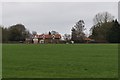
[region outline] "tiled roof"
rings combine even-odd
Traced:
[[[36,35],[37,38],[41,38],[50,39],[52,38],[59,39],[61,38],[61,35],[59,34],[52,35],[46,34],[42,34],[40,35]]]

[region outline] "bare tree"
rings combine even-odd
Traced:
[[[32,35],[34,36],[38,34],[37,33],[36,31],[32,31]]]
[[[51,31],[51,34],[55,35],[56,34],[60,34],[56,31]]]
[[[64,38],[65,41],[70,41],[71,39],[71,35],[69,34],[64,34],[63,38]]]
[[[98,26],[102,26],[100,25],[104,23],[110,22],[114,19],[114,15],[113,17],[110,13],[106,12],[104,12],[96,14],[93,20],[94,21],[94,25]]]
[[[113,17],[110,13],[106,12],[104,12],[96,14],[93,20],[94,22],[94,24],[90,30],[91,32],[91,36],[90,37],[95,39],[96,41],[101,42],[107,42],[107,40],[108,30],[109,32],[113,24],[114,19],[114,15]]]
[[[75,25],[76,26],[72,27],[72,40],[76,42],[83,42],[83,40],[85,36],[84,29],[85,31],[85,24],[83,20],[79,20]]]
[[[79,33],[83,33],[84,29],[85,30],[84,26],[85,28],[85,24],[83,20],[79,20],[74,27],[77,32]]]

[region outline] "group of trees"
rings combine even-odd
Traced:
[[[26,39],[24,38],[30,37],[31,34],[30,33],[25,27],[24,25],[20,24],[15,24],[17,25],[13,25],[8,28],[1,27],[0,28],[2,28],[2,41],[5,42],[19,41],[23,41]]]
[[[84,41],[85,36],[86,37],[84,32],[85,28],[85,24],[83,20],[79,20],[72,28],[71,31],[72,31],[71,35],[69,34],[64,34],[64,36],[63,37],[66,42],[74,41],[76,43],[83,43]]]
[[[117,20],[116,18],[114,21],[114,15],[113,17],[110,13],[106,12],[102,12],[104,13],[100,13],[96,14],[93,20],[94,24],[90,30],[90,32],[89,39],[90,37],[93,41],[94,39],[94,42],[100,42],[104,43],[102,42],[116,43],[120,43],[120,25],[118,21]],[[65,34],[64,37],[65,40],[68,41],[72,40],[73,41],[76,43],[83,43],[87,37],[84,32],[85,28],[85,24],[83,20],[79,20],[74,26],[74,28],[73,26],[71,30],[72,32],[70,36],[69,34]],[[70,38],[71,35],[71,39]]]
[[[94,25],[91,29],[91,35],[88,37],[95,39],[96,42],[106,42],[115,43],[119,43],[120,41],[120,25],[117,20],[118,19],[114,20],[114,18],[111,14],[107,12],[104,12],[102,13],[95,14],[97,15],[94,17]]]

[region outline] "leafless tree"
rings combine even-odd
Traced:
[[[65,41],[67,41],[71,40],[71,35],[69,34],[64,34],[63,38],[64,38]]]
[[[84,29],[85,31],[85,24],[83,20],[79,20],[74,26],[73,28],[72,26],[72,38],[71,39],[76,42],[83,42],[83,40],[85,36]]]
[[[114,19],[114,15],[113,17],[110,13],[106,12],[104,12],[96,14],[93,20],[94,24],[94,25],[98,26],[102,26],[100,25],[104,23],[110,22]]]
[[[32,31],[32,35],[35,35],[33,36],[37,35],[37,32],[36,31]]]

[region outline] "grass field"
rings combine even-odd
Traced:
[[[47,44],[39,45],[41,44],[36,45],[30,44],[3,44],[3,77],[6,78],[117,78],[118,76],[118,45],[116,44]]]

